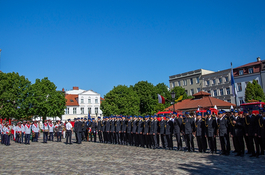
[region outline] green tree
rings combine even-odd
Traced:
[[[108,116],[113,115],[120,115],[118,114],[127,115],[135,115],[139,114],[139,104],[140,100],[137,94],[133,89],[132,87],[128,87],[124,85],[117,85],[119,86],[115,87],[109,92],[104,96],[105,101],[102,101],[101,107],[101,111],[102,109],[104,115]]]
[[[169,90],[168,86],[163,83],[160,83],[155,86],[155,90],[156,94],[158,94],[162,95],[165,99],[164,109],[170,106],[171,105],[171,101],[173,101],[172,96],[171,98],[171,94]],[[157,111],[157,108],[160,108],[161,110],[162,106],[162,105],[158,103],[157,103],[155,111]],[[157,99],[157,96],[156,97]]]
[[[20,118],[28,116],[28,110],[30,106],[29,105],[25,99],[28,97],[28,88],[30,87],[31,83],[30,81],[23,76],[21,76],[17,73],[5,73],[1,72],[0,75],[0,116],[4,118],[13,118],[20,119]]]
[[[151,115],[155,113],[155,108],[158,102],[157,94],[155,89],[154,85],[146,81],[141,81],[137,83],[136,83],[133,88],[134,90],[138,95],[140,99],[139,107],[140,105],[140,111],[142,115]]]
[[[32,107],[30,111],[32,115],[42,116],[44,121],[47,117],[57,117],[55,116],[61,117],[64,113],[66,102],[66,100],[63,92],[59,91],[56,91],[56,87],[54,83],[50,81],[46,76],[44,79],[40,80],[41,79],[36,79],[35,83],[30,87],[29,94],[30,98],[28,100]]]
[[[182,94],[183,96],[182,100],[186,99],[190,99],[194,97],[192,96],[188,96],[186,93],[184,88],[177,86],[178,87],[174,87],[171,91],[171,92],[174,91],[175,93],[175,97],[176,101]]]
[[[265,100],[265,96],[263,90],[256,80],[253,80],[253,82],[248,82],[247,86],[245,90],[245,101],[248,102],[251,100],[258,100],[256,101],[260,100],[264,102]]]

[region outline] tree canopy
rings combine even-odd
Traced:
[[[139,115],[137,114],[146,115],[151,115],[159,111],[161,111],[170,106],[173,100],[171,96],[171,92],[168,87],[168,86],[163,83],[160,83],[155,86],[151,83],[146,81],[140,81],[133,86],[128,87],[119,85],[119,86],[113,88],[110,92],[105,95],[105,101],[103,101],[101,105],[101,109],[104,115],[122,114],[123,115]],[[190,98],[186,94],[184,88],[180,87],[176,87],[173,89],[176,94],[175,100],[176,99],[183,94],[183,99]],[[158,103],[158,98],[157,94],[162,95],[165,99],[165,104]]]
[[[255,100],[259,101],[260,100],[264,102],[265,100],[265,96],[263,90],[256,80],[253,80],[252,83],[250,82],[247,83],[247,86],[245,90],[245,101],[248,102],[251,100]]]
[[[48,116],[53,117],[57,116],[60,117],[64,112],[66,101],[63,93],[59,91],[56,91],[56,87],[54,83],[50,82],[47,77],[41,80],[37,79],[35,83],[33,84],[26,78],[23,76],[21,76],[17,73],[5,73],[1,72],[0,75],[0,117],[5,118],[13,118],[17,119],[26,118],[30,118],[34,115],[44,117],[44,118]]]

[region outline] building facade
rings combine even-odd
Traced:
[[[252,82],[253,80],[257,80],[258,84],[261,85],[261,86],[264,92],[263,79],[265,79],[264,74],[263,75],[262,70],[264,63],[265,60],[261,61],[259,57],[258,57],[256,62],[252,62],[238,67],[233,69],[234,78],[236,86],[237,95],[237,99],[238,105],[239,105],[245,102],[245,90],[248,82]]]
[[[235,104],[235,98],[232,94],[231,77],[231,69],[228,69],[204,75],[201,76],[203,84],[203,86],[202,90],[210,94],[212,95],[210,96],[224,101]]]
[[[91,117],[102,116],[102,112],[100,109],[100,104],[102,99],[99,94],[91,90],[86,90],[80,89],[77,87],[73,87],[73,89],[68,91],[65,91],[65,97],[67,101],[66,104],[65,114],[62,116],[63,120],[68,119],[72,119],[80,117],[86,117],[90,114]]]
[[[201,76],[204,75],[211,73],[213,73],[213,71],[203,69],[199,69],[197,70],[191,71],[179,74],[173,75],[174,76],[169,76],[170,89],[172,89],[177,86],[183,87],[188,95],[192,95],[201,91],[202,87],[202,81]]]

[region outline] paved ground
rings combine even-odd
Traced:
[[[247,155],[244,157],[235,157],[233,154],[229,156],[220,156],[216,154],[212,155],[208,153],[200,154],[202,153],[193,152],[193,153],[159,149],[155,150],[119,145],[113,145],[89,142],[84,142],[80,145],[76,144],[71,145],[67,145],[62,142],[48,142],[47,144],[39,143],[31,143],[30,145],[18,144],[11,141],[11,146],[0,145],[1,156],[0,159],[0,174],[210,174],[263,174],[265,171],[265,157],[255,158],[251,158]]]

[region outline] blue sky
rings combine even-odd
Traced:
[[[216,71],[230,68],[230,61],[236,67],[246,63],[255,61],[258,56],[265,60],[265,0],[214,1],[210,0],[178,1],[133,0],[79,1],[55,0],[10,1],[0,0],[0,28],[1,68],[3,72],[16,72],[25,76],[34,83],[36,78],[42,78],[47,77],[56,84],[57,88],[70,90],[74,85],[87,90],[91,89],[99,93],[103,96],[115,86],[120,85],[133,85],[139,81],[146,80],[156,85],[163,82],[169,86],[169,76],[201,68]]]

